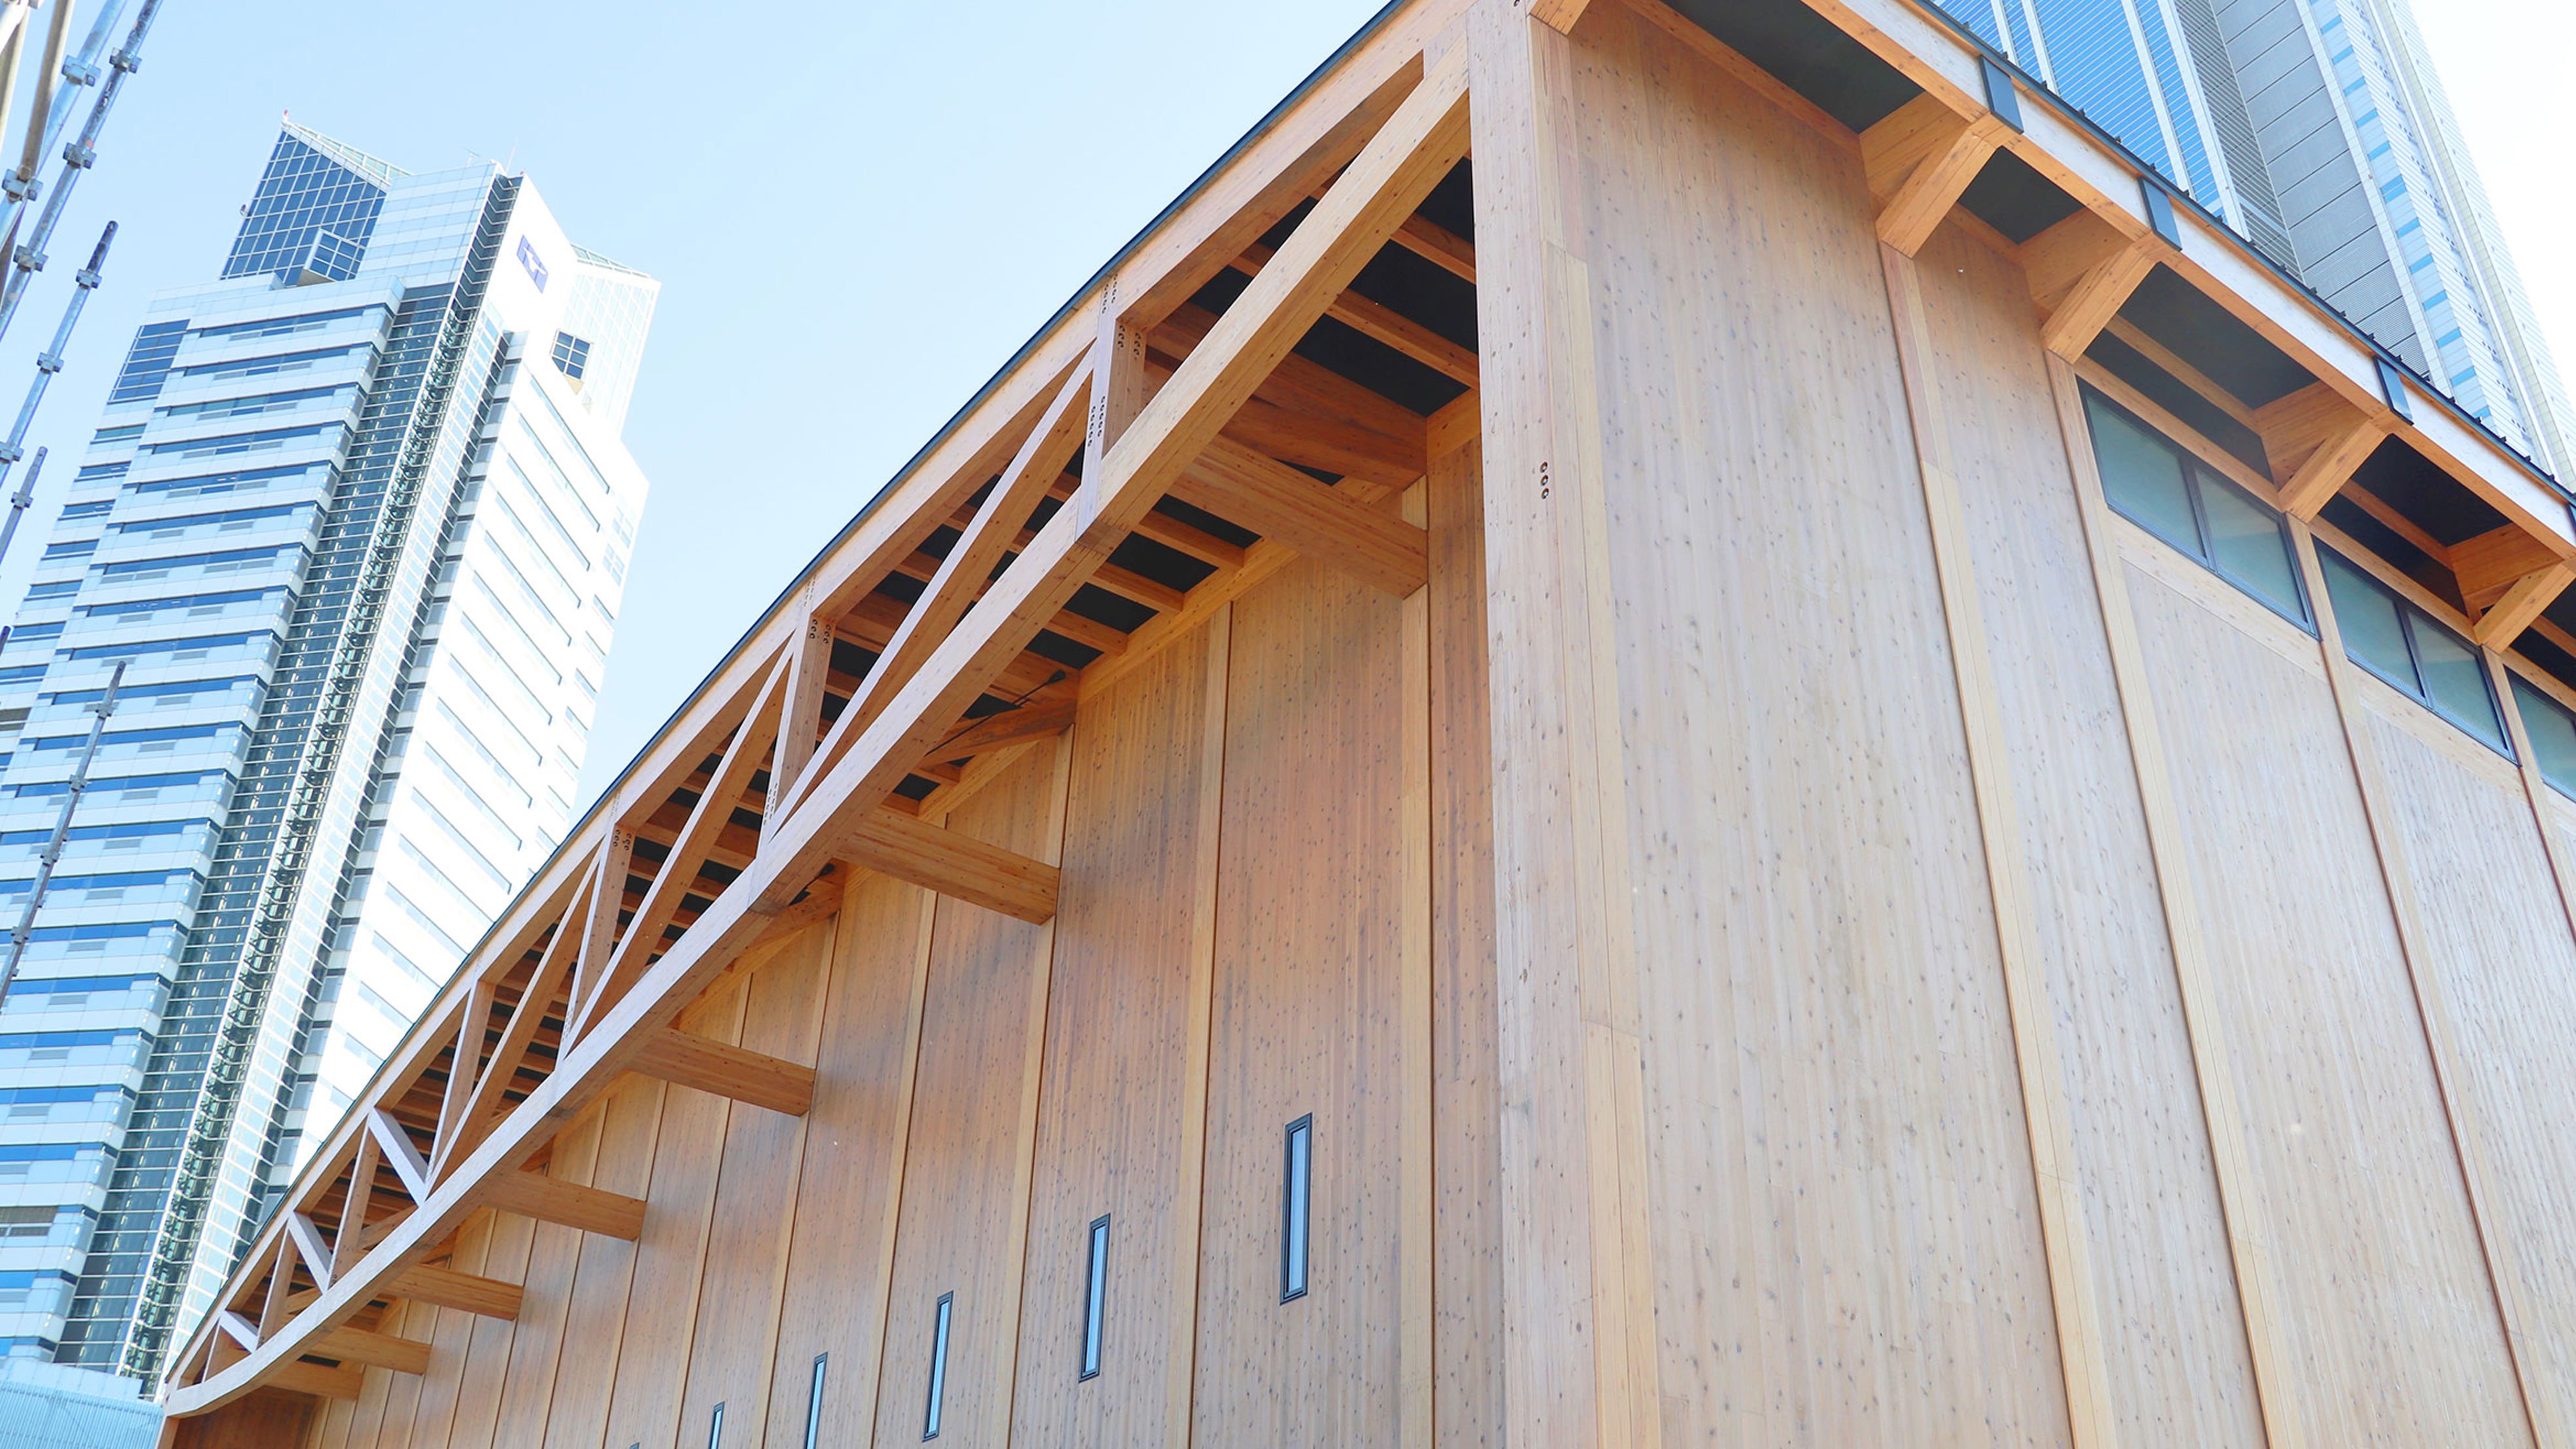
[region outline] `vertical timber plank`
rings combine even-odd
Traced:
[[[1401,1443],[1404,1423],[1404,1210],[1401,1148],[1406,1094],[1402,978],[1404,966],[1404,605],[1302,559],[1235,601],[1231,629],[1201,1238],[1193,1443]],[[1282,1302],[1283,1171],[1288,1124],[1312,1116],[1310,1279],[1305,1296]]]
[[[533,1234],[521,1313],[511,1345],[511,1359],[493,1422],[490,1443],[500,1449],[542,1443],[572,1304],[574,1275],[585,1234],[561,1224],[540,1223]],[[600,1142],[602,1112],[596,1106],[578,1115],[557,1137],[548,1167],[548,1175],[579,1185],[590,1185]],[[575,1345],[576,1353],[593,1351],[594,1344]]]
[[[1085,1449],[1166,1441],[1176,1418],[1186,1425],[1204,1114],[1209,955],[1206,921],[1213,910],[1229,611],[1220,609],[1198,640],[1180,642],[1081,708],[1073,739],[1029,1224],[1012,1439]],[[1092,1380],[1080,1378],[1090,1223],[1110,1217],[1101,1370]]]
[[[915,887],[863,872],[847,884],[834,930],[832,967],[820,1016],[823,1030],[814,1100],[807,1117],[807,1161],[798,1188],[769,1400],[769,1421],[789,1444],[804,1442],[814,1360],[828,1355],[824,1401],[812,1434],[817,1444],[863,1444],[871,1441],[899,1197],[903,1181],[935,898]]]
[[[580,1244],[564,1338],[574,1351],[560,1354],[544,1432],[546,1449],[598,1449],[606,1442],[608,1414],[623,1353],[623,1337],[640,1243],[586,1234]],[[633,1077],[614,1088],[601,1099],[596,1155],[589,1185],[631,1196],[644,1196],[650,1189],[665,1098],[679,1090],[651,1078]]]
[[[2171,764],[2166,752],[2129,592],[2092,448],[2079,385],[2071,365],[2053,355],[2046,361],[2086,535],[2087,546],[2153,855],[2213,1158],[2240,1307],[2269,1449],[2297,1449],[2306,1444],[2293,1359],[2279,1321],[2283,1301],[2261,1230],[2235,1067],[2220,1024],[2224,1007],[2215,988],[2201,905],[2188,862]]]
[[[2087,1222],[2043,957],[2029,896],[2032,888],[1984,617],[1950,438],[1951,420],[1934,366],[1931,328],[1914,257],[1882,242],[1881,254],[1913,428],[1958,693],[2013,1032],[2073,1444],[2079,1449],[2113,1449],[2121,1441],[2109,1396],[2105,1338],[2093,1260],[2096,1250]]]
[[[608,1421],[607,1444],[677,1442],[688,1360],[696,1332],[696,1309],[723,1162],[721,1149],[731,1113],[763,1110],[693,1089],[674,1086],[665,1095],[656,1139],[643,1233],[635,1243],[635,1261]],[[739,1044],[746,993],[739,981],[685,1011],[675,1024],[729,1044]]]
[[[1427,493],[1430,553],[1430,688],[1434,850],[1433,1098],[1437,1265],[1433,1346],[1439,1374],[1434,1406],[1435,1441],[1445,1449],[1505,1444],[1496,1062],[1491,750],[1487,697],[1482,445],[1471,442],[1432,461]]]
[[[936,1301],[954,1294],[941,1438],[970,1445],[998,1445],[1007,1440],[1026,1228],[1026,1202],[1052,931],[944,898],[937,903],[879,1382],[874,1442],[887,1449],[918,1444],[923,1436]],[[949,827],[1040,859],[1054,859],[1063,818],[1060,750],[1034,751],[1006,776],[952,812]]]
[[[694,1442],[719,1403],[726,1406],[725,1437],[759,1445],[765,1435],[784,1267],[804,1155],[807,1119],[736,1104],[730,1112],[721,1148],[719,1183],[697,1303],[678,1433],[683,1442]],[[741,1046],[771,1057],[811,1065],[816,1061],[824,973],[833,954],[831,926],[810,926],[746,980]]]

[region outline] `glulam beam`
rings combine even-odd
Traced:
[[[790,1116],[802,1116],[810,1109],[815,1077],[813,1069],[675,1028],[667,1028],[653,1034],[627,1064],[633,1071],[678,1085],[762,1107]]]

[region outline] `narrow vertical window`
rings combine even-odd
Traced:
[[[709,1449],[721,1449],[726,1404],[719,1402],[713,1408],[707,1445]]]
[[[1089,1229],[1088,1269],[1085,1301],[1080,1380],[1087,1380],[1097,1376],[1101,1371],[1104,1318],[1106,1265],[1111,1217],[1105,1214],[1092,1222]]]
[[[1283,1216],[1282,1299],[1283,1303],[1305,1295],[1308,1285],[1311,1182],[1311,1156],[1312,1114],[1291,1123],[1287,1129]]]
[[[937,1302],[934,1335],[923,1436],[924,1441],[938,1437],[941,1429],[942,1411],[954,1292],[941,1295]]]
[[[809,1395],[807,1425],[803,1441],[803,1449],[818,1449],[820,1411],[822,1406],[828,1361],[828,1353],[817,1355],[812,1365]]]

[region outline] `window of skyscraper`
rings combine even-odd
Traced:
[[[553,360],[560,371],[571,380],[580,381],[584,376],[591,347],[590,341],[559,331],[553,345]]]
[[[108,400],[110,406],[157,399],[170,369],[173,358],[188,324],[183,320],[149,323],[139,329]]]
[[[382,187],[292,135],[281,134],[222,273],[229,279],[309,265],[329,276],[334,274],[322,265],[316,238],[327,229],[332,237],[329,265],[347,267],[340,277],[353,273],[370,237],[385,196]]]

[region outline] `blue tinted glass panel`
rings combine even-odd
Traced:
[[[2117,0],[2037,0],[2036,9],[2057,92],[2163,174],[2184,184],[2166,148],[2146,66],[2124,6]]]
[[[171,362],[188,326],[184,320],[146,324],[139,329],[111,392],[109,406],[157,399],[171,367]]]
[[[2087,398],[2104,490],[2113,508],[2194,557],[2206,557],[2193,513],[2182,459],[2170,446],[2123,413],[2094,397]]]
[[[385,196],[384,188],[289,134],[281,134],[246,214],[222,275],[229,279],[310,266],[317,258],[316,240],[326,228],[337,238],[327,254],[346,271],[324,274],[344,277],[354,272],[372,233]]]

